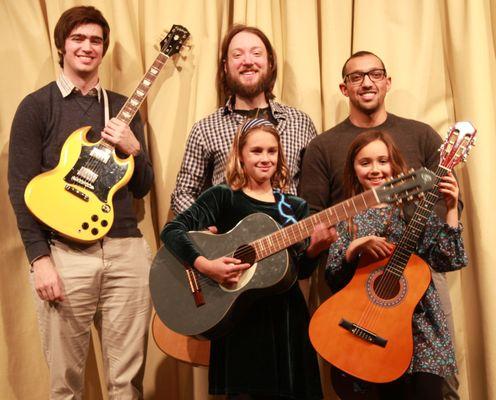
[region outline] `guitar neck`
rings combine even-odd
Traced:
[[[363,211],[380,203],[379,199],[374,189],[372,189],[355,196],[334,206],[306,218],[295,224],[286,227],[255,241],[250,244],[256,250],[256,259],[257,261],[265,258],[303,240],[311,235],[317,225],[323,223],[326,227],[330,227]]]
[[[149,91],[166,62],[169,57],[160,52],[152,65],[148,70],[139,83],[131,96],[128,98],[116,117],[119,120],[129,125],[141,106]],[[101,145],[106,148],[111,149],[115,148],[114,144],[106,140],[102,139]]]
[[[129,125],[145,99],[150,89],[169,57],[160,52],[152,65],[148,70],[131,96],[127,100],[119,112],[116,118]]]
[[[420,237],[423,232],[428,219],[433,210],[435,205],[439,198],[438,184],[442,177],[448,174],[451,170],[440,165],[436,171],[436,182],[433,189],[426,193],[425,198],[419,202],[413,215],[392,255],[387,268],[389,270],[399,277],[402,274],[407,264],[410,257],[415,251]]]

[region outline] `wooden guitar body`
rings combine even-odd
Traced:
[[[319,354],[334,366],[348,374],[365,381],[377,383],[390,382],[402,376],[409,366],[413,355],[412,319],[415,307],[427,289],[431,279],[430,268],[421,258],[414,254],[421,234],[439,196],[437,186],[434,186],[417,206],[414,214],[390,258],[371,263],[362,258],[352,280],[348,285],[321,305],[311,319],[309,330],[311,342]],[[449,173],[456,164],[465,159],[474,142],[476,131],[470,122],[458,122],[448,132],[447,138],[440,149],[440,163],[435,175],[437,185],[443,176]],[[334,374],[335,380],[340,380],[340,374]]]
[[[134,158],[121,159],[115,155],[115,149],[102,146],[100,142],[91,143],[86,140],[86,134],[92,128],[88,126],[74,131],[67,139],[63,145],[59,162],[56,167],[33,178],[26,187],[24,198],[27,206],[32,213],[44,223],[62,235],[76,241],[83,242],[95,241],[103,237],[109,231],[114,219],[114,213],[112,201],[113,195],[130,180],[134,169]],[[91,165],[91,170],[85,166]]]
[[[193,365],[194,366],[209,366],[210,346],[210,341],[197,339],[189,336],[181,335],[169,329],[160,319],[157,314],[154,314],[152,322],[152,334],[157,347],[166,354],[176,359]]]
[[[378,383],[390,382],[401,376],[409,366],[413,353],[412,318],[415,307],[425,293],[431,279],[430,268],[419,256],[412,255],[403,274],[389,293],[377,293],[375,286],[389,258],[365,266],[359,265],[353,278],[346,287],[332,296],[319,307],[311,319],[309,330],[311,344],[323,358],[342,371],[366,381]]]

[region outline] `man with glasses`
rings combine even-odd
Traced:
[[[359,133],[366,130],[384,130],[390,134],[401,151],[410,168],[426,167],[434,171],[439,163],[438,149],[442,142],[440,136],[427,124],[417,121],[403,118],[387,112],[385,105],[385,97],[391,86],[391,79],[387,74],[383,61],[373,53],[366,51],[360,51],[351,55],[342,68],[343,81],[339,86],[343,95],[349,98],[349,116],[336,126],[321,134],[310,142],[303,161],[299,193],[309,204],[312,214],[343,200],[343,173],[346,156],[350,144]],[[433,272],[432,276],[441,299],[442,307],[447,317],[450,330],[453,337],[453,322],[451,312],[451,305],[446,278],[444,274]],[[456,392],[458,385],[456,378],[450,379],[444,389],[451,394],[444,398],[458,399]],[[445,203],[441,200],[436,206],[436,210],[441,210]],[[439,211],[439,215],[445,215],[445,212]]]

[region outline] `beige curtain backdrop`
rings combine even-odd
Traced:
[[[348,106],[338,88],[342,64],[352,52],[365,49],[375,52],[383,58],[394,83],[386,101],[389,111],[431,124],[441,135],[457,120],[471,120],[478,129],[479,139],[466,164],[457,168],[464,196],[464,236],[470,259],[470,267],[449,276],[456,330],[456,346],[461,382],[460,394],[463,400],[496,399],[496,280],[491,248],[496,237],[496,214],[492,209],[492,199],[496,197],[496,171],[491,164],[496,148],[496,0],[133,0],[82,1],[73,0],[0,0],[0,67],[1,77],[0,114],[0,206],[2,223],[0,249],[0,399],[48,399],[47,370],[41,352],[32,296],[28,280],[28,267],[8,197],[7,167],[10,126],[16,107],[25,95],[55,79],[59,72],[52,35],[55,24],[61,13],[71,6],[89,4],[100,9],[111,24],[111,45],[101,68],[102,83],[109,88],[128,96],[156,56],[160,33],[175,23],[185,25],[192,34],[193,47],[185,56],[166,66],[141,111],[146,123],[149,147],[156,177],[152,193],[136,205],[141,219],[140,226],[152,247],[157,248],[157,235],[169,216],[169,202],[189,130],[194,122],[212,112],[218,105],[215,76],[220,40],[233,21],[259,26],[275,45],[280,68],[275,92],[280,101],[303,110],[311,116],[319,132],[331,127],[347,116]],[[162,354],[150,339],[145,381],[145,399],[207,399],[206,369],[190,367]],[[87,399],[107,399],[95,340],[88,361],[86,381]],[[331,394],[326,366],[323,371],[326,398],[336,398]]]

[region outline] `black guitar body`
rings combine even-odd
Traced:
[[[205,304],[197,306],[190,287],[185,267],[166,247],[162,247],[158,252],[152,264],[150,275],[150,287],[153,303],[157,314],[167,327],[180,334],[213,339],[226,333],[234,322],[254,300],[266,295],[281,293],[289,289],[297,278],[295,267],[291,261],[287,250],[280,251],[254,264],[245,272],[236,287],[225,287],[196,271],[196,276],[204,298]],[[215,235],[205,232],[189,232],[190,237],[202,255],[209,259],[233,255],[240,247],[280,229],[279,225],[268,215],[261,213],[254,213],[241,220],[231,231],[224,234]],[[250,262],[249,257],[242,262]]]

